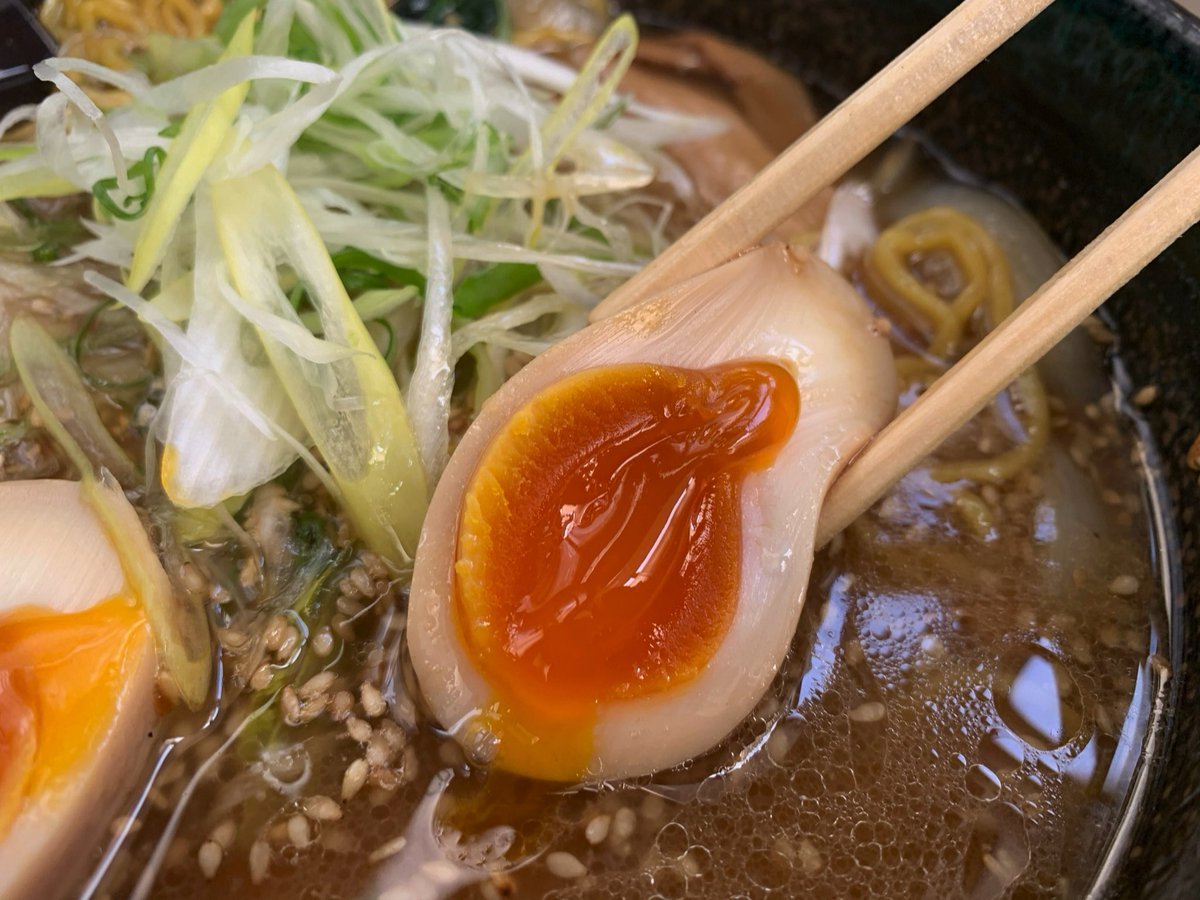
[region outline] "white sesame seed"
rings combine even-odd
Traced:
[[[374,685],[369,682],[364,682],[360,689],[360,697],[364,710],[369,718],[376,718],[382,716],[386,711],[387,707],[380,690]]]
[[[289,840],[293,846],[302,849],[308,846],[312,839],[309,821],[303,814],[295,814],[287,820],[287,832]]]
[[[306,815],[315,821],[322,822],[339,821],[342,817],[342,810],[339,804],[330,797],[322,795],[315,795],[304,800],[302,805]]]
[[[1154,385],[1147,385],[1136,392],[1132,398],[1135,405],[1142,407],[1150,405],[1157,399],[1158,393],[1158,388]]]
[[[388,841],[372,852],[369,856],[369,861],[375,863],[394,855],[402,850],[407,842],[405,836],[399,836]]]
[[[367,573],[375,578],[386,577],[389,573],[387,566],[378,555],[369,551],[363,551],[360,556],[360,560]]]
[[[249,681],[249,686],[254,690],[259,691],[264,689],[269,685],[272,678],[272,670],[270,664],[266,663],[262,663],[255,670]]]
[[[252,588],[258,580],[259,576],[259,567],[256,559],[252,556],[244,559],[239,569],[239,582],[242,587],[248,589]]]
[[[589,872],[582,862],[572,854],[564,851],[556,851],[546,856],[546,865],[551,874],[563,879],[576,879],[584,876]]]
[[[330,704],[331,716],[335,721],[342,721],[346,719],[351,715],[355,701],[352,694],[347,691],[339,691],[333,697]]]
[[[250,847],[248,860],[251,883],[256,885],[265,880],[269,868],[271,851],[269,846],[265,841],[257,840]]]
[[[396,752],[403,748],[407,743],[407,736],[402,728],[395,722],[390,719],[383,719],[379,725],[379,732],[391,751]]]
[[[585,827],[585,837],[589,844],[596,845],[601,844],[607,837],[610,829],[611,821],[611,816],[605,814],[601,814],[590,819]]]
[[[362,719],[355,717],[350,717],[346,722],[347,730],[351,738],[361,744],[367,743],[370,739],[373,732],[369,723]]]
[[[331,671],[325,671],[313,676],[300,687],[298,692],[301,698],[308,699],[327,693],[336,679],[335,673]]]
[[[332,652],[334,648],[334,638],[332,633],[328,626],[322,626],[313,636],[310,643],[312,649],[315,655],[320,658],[327,658]]]
[[[1139,586],[1139,582],[1137,578],[1128,574],[1118,576],[1112,580],[1108,586],[1108,590],[1115,595],[1124,596],[1131,596],[1137,593]]]
[[[297,628],[289,625],[285,631],[285,635],[282,643],[276,651],[276,657],[281,660],[285,660],[289,659],[298,647],[301,641],[301,635]]]
[[[285,639],[288,625],[287,620],[281,615],[276,614],[269,619],[264,631],[264,645],[266,650],[273,653],[279,649]]]
[[[198,853],[198,863],[206,879],[213,879],[222,861],[224,852],[220,844],[210,840],[202,844]]]
[[[298,697],[294,688],[289,685],[283,688],[280,694],[279,700],[284,720],[287,724],[292,725],[298,724],[301,718],[300,702]]]
[[[393,757],[393,751],[381,734],[374,734],[367,743],[365,754],[366,761],[372,767],[383,767],[388,765]]]
[[[395,791],[402,782],[401,775],[395,770],[386,766],[375,766],[371,770],[368,782],[386,794]]]
[[[880,721],[884,719],[886,715],[886,709],[883,703],[875,701],[869,701],[854,708],[849,711],[848,716],[851,721],[861,723],[871,723]]]
[[[358,793],[365,784],[369,771],[369,767],[365,759],[356,759],[346,770],[343,779],[341,792],[343,800],[350,800]]]
[[[243,632],[234,628],[218,629],[218,637],[219,641],[224,648],[231,650],[236,650],[242,648],[247,643],[248,639],[247,635]]]
[[[419,771],[419,761],[417,752],[415,746],[409,745],[405,749],[402,761],[400,767],[402,779],[406,783],[415,780]]]
[[[611,829],[610,836],[613,841],[620,842],[627,840],[632,836],[636,828],[636,815],[630,807],[623,807],[614,814]]]
[[[216,842],[222,849],[227,851],[233,844],[236,837],[237,826],[232,819],[226,819],[212,829],[210,836],[210,840]]]
[[[355,567],[349,574],[348,579],[354,588],[360,593],[364,595],[370,595],[372,591],[372,579],[364,567]]]

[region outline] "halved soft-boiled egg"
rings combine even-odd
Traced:
[[[809,576],[818,513],[828,485],[852,455],[892,416],[896,394],[891,352],[860,297],[838,275],[803,250],[774,245],[758,249],[566,340],[533,361],[490,399],[459,445],[434,494],[415,563],[408,624],[409,651],[424,695],[437,718],[469,748],[491,747],[497,765],[533,777],[568,780],[629,777],[676,765],[713,747],[751,711],[770,684],[792,641]]]
[[[111,823],[115,803],[123,797],[153,741],[156,655],[150,626],[128,583],[118,553],[75,481],[40,480],[0,483],[0,861],[0,898],[55,898],[90,861],[98,839]]]

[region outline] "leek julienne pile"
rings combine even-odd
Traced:
[[[25,120],[36,122],[36,143],[6,144],[0,167],[0,200],[88,192],[95,198],[87,236],[70,255],[123,273],[123,283],[98,272],[88,276],[92,286],[136,311],[154,334],[164,357],[167,392],[154,426],[163,444],[160,477],[170,497],[182,507],[208,507],[239,497],[304,458],[341,500],[366,544],[396,564],[414,551],[427,496],[447,457],[452,396],[467,396],[475,408],[503,381],[509,352],[533,353],[583,323],[585,309],[664,244],[668,205],[642,191],[666,164],[660,145],[713,132],[713,123],[629,104],[614,91],[637,46],[630,19],[616,20],[581,73],[519,49],[456,31],[403,25],[372,0],[271,0],[230,6],[230,11],[262,10],[221,24],[225,47],[204,66],[157,85],[137,71],[113,71],[81,60],[51,59],[37,71],[61,90],[37,106],[16,110],[0,123],[0,136]],[[94,105],[73,77],[125,91],[129,102],[104,112]]]

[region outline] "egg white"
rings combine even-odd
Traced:
[[[118,803],[128,795],[132,781],[151,746],[156,714],[154,704],[157,660],[148,626],[133,652],[128,679],[114,698],[114,716],[90,758],[80,761],[72,773],[41,794],[26,797],[22,809],[0,839],[0,896],[9,900],[50,900],[67,895],[92,862],[92,852],[101,836],[106,836]],[[77,481],[42,480],[0,483],[0,575],[4,586],[0,594],[0,619],[23,606],[32,605],[60,612],[79,612],[128,590],[120,559],[99,522],[82,497]]]
[[[738,605],[730,629],[701,675],[658,694],[600,705],[585,779],[620,779],[672,767],[712,748],[753,709],[770,684],[790,646],[805,597],[818,515],[827,487],[850,458],[892,415],[897,394],[891,352],[863,301],[846,282],[808,252],[776,244],[746,254],[630,310],[588,327],[535,359],[490,399],[455,451],[432,499],[417,555],[409,606],[408,643],[415,671],[429,707],[446,728],[459,730],[492,702],[492,691],[460,642],[453,615],[454,566],[462,497],[486,448],[505,422],[530,398],[571,373],[621,363],[649,363],[697,369],[737,360],[774,360],[793,372],[800,388],[801,406],[797,427],[770,467],[750,475],[743,481],[741,578]]]

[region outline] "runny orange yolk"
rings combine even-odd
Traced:
[[[801,408],[798,387],[790,372],[771,362],[739,362],[699,371],[637,363],[586,370],[542,391],[517,412],[491,442],[467,488],[458,534],[454,610],[460,638],[494,693],[495,705],[483,713],[481,725],[496,734],[501,765],[555,779],[582,776],[591,757],[593,728],[600,703],[660,693],[698,676],[718,648],[736,613],[741,573],[741,484],[746,475],[769,465],[793,431]]]
[[[109,599],[81,612],[65,613],[27,606],[0,617],[0,839],[6,834],[26,798],[35,797],[53,789],[91,755],[114,718],[122,689],[149,646],[145,618],[139,607],[122,598]]]

